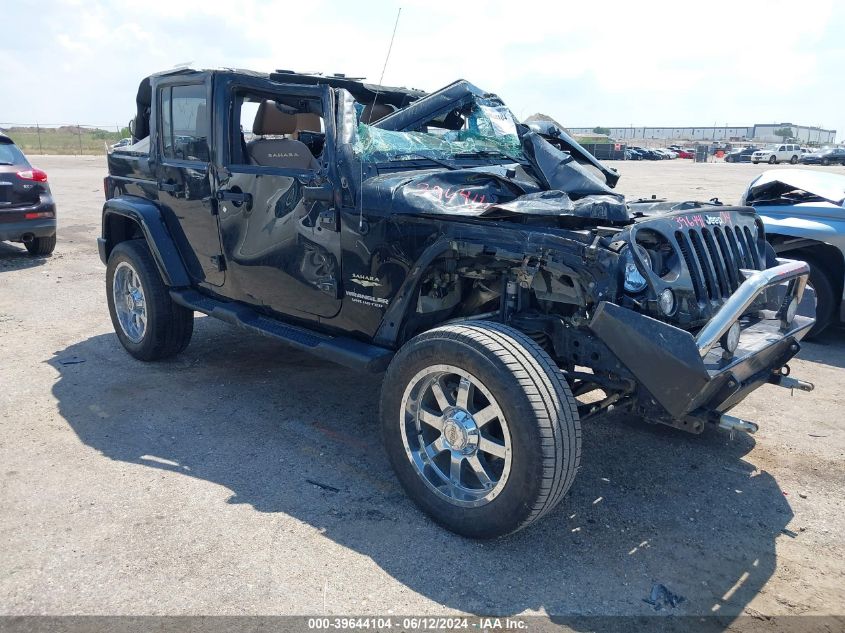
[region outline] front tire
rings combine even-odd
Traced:
[[[24,244],[30,256],[45,256],[49,255],[54,251],[56,244],[56,235],[44,237],[37,237]]]
[[[106,277],[107,300],[112,323],[120,342],[131,355],[142,361],[153,361],[171,357],[184,350],[190,341],[193,330],[193,311],[173,302],[145,243],[140,240],[130,240],[117,244],[109,256]]]
[[[826,158],[821,160],[821,165],[825,166],[829,166],[830,164],[830,160]]]
[[[512,533],[536,521],[554,508],[571,486],[580,464],[581,434],[576,402],[560,370],[542,348],[522,332],[498,323],[481,321],[439,327],[415,337],[401,348],[389,366],[382,389],[381,410],[383,440],[392,466],[404,490],[420,508],[445,528],[469,538],[493,538]]]
[[[777,164],[777,159],[775,156],[771,156],[769,159],[769,164]]]
[[[802,257],[810,266],[810,272],[808,284],[814,291],[816,296],[816,322],[806,335],[807,340],[815,339],[824,332],[834,319],[837,303],[835,299],[834,284],[826,273],[820,261],[807,257]]]

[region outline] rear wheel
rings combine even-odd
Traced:
[[[110,254],[106,273],[108,306],[115,331],[124,348],[138,360],[150,361],[168,358],[182,351],[190,341],[193,329],[193,311],[173,302],[145,243],[140,240],[129,240],[118,244]]]
[[[400,349],[388,369],[382,389],[381,404],[382,432],[387,454],[401,484],[413,501],[437,522],[455,533],[474,538],[495,538],[523,528],[552,510],[571,486],[579,466],[581,436],[577,405],[562,374],[547,354],[530,337],[502,324],[481,321],[470,324],[443,326],[417,336]]]
[[[56,243],[56,234],[46,237],[37,237],[28,242],[25,242],[25,246],[29,254],[33,256],[45,256],[50,254],[54,251]]]
[[[790,160],[790,164],[794,164],[793,165],[798,163],[798,157],[796,156],[792,156]]]

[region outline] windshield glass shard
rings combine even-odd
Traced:
[[[449,129],[428,124],[423,131],[396,131],[383,129],[359,123],[357,137],[353,145],[353,151],[363,161],[373,163],[399,161],[427,158],[434,161],[453,160],[457,158],[486,158],[496,162],[504,160],[519,162],[524,160],[515,119],[507,107],[496,101],[477,97],[460,112],[460,129]]]

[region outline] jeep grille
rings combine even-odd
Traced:
[[[739,269],[761,269],[761,260],[753,234],[748,226],[733,226],[719,227],[703,227],[675,231],[675,237],[680,251],[690,275],[696,297],[699,302],[715,301],[720,302],[730,296],[744,280]]]

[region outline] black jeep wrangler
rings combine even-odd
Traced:
[[[344,76],[180,70],[144,78],[138,92],[133,144],[110,153],[99,251],[106,266],[108,308],[120,342],[136,358],[150,362],[180,353],[191,339],[194,312],[201,312],[362,371],[386,373],[380,397],[384,444],[400,482],[418,505],[446,528],[471,537],[493,537],[519,530],[552,510],[571,486],[581,459],[581,421],[619,407],[647,420],[698,433],[710,424],[753,433],[757,425],[726,414],[750,392],[765,383],[810,390],[812,385],[789,377],[787,365],[814,319],[805,263],[776,259],[753,209],[694,202],[626,201],[612,189],[618,177],[552,124],[529,127],[518,123],[500,99],[462,80],[433,93],[371,85]]]

